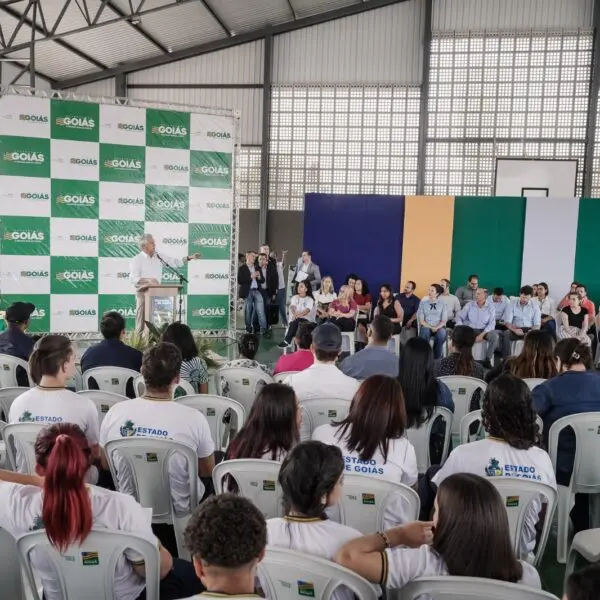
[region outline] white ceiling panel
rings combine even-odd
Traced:
[[[278,24],[293,20],[293,16],[287,0],[205,0],[211,6],[232,33],[240,33]]]
[[[334,10],[355,4],[361,4],[360,0],[291,0],[298,18],[301,18]]]

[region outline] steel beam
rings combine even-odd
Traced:
[[[420,101],[419,130],[416,193],[418,195],[424,195],[425,183],[426,159],[426,155],[428,131],[428,109],[429,97],[430,61],[432,37],[432,0],[425,0],[425,10],[423,28],[423,45],[421,86]]]
[[[209,84],[179,83],[167,83],[163,84],[127,84],[128,89],[262,89],[264,85],[260,84]]]
[[[289,7],[292,14],[294,20],[297,20],[297,14],[295,9],[292,3],[292,0],[287,0],[287,3]]]
[[[259,40],[269,35],[274,36],[358,14],[383,7],[401,3],[410,0],[371,0],[367,3],[354,4],[338,9],[292,21],[272,27],[264,28],[179,50],[167,55],[161,55],[127,63],[104,71],[73,78],[60,82],[60,89],[74,87],[113,77],[120,73],[128,73],[155,67],[204,54]],[[181,0],[181,4],[186,0]],[[4,51],[0,51],[1,56]]]
[[[30,82],[30,87],[35,88],[36,84],[35,61],[35,38],[36,32],[33,27],[30,29],[31,33],[30,62],[29,66]],[[35,25],[37,21],[37,15],[38,5],[37,1],[34,1],[33,6],[33,11],[32,20]]]
[[[199,0],[201,4],[211,16],[219,25],[224,32],[228,37],[232,37],[232,33],[226,25],[220,16],[212,6],[210,6],[206,0]]]
[[[267,218],[269,203],[269,162],[272,86],[272,70],[273,36],[268,34],[264,39],[263,89],[262,122],[261,170],[260,193],[259,229],[258,244],[263,244],[267,242]]]

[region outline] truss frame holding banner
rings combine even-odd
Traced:
[[[208,337],[235,337],[237,282],[238,222],[240,111],[26,88],[0,87],[0,311],[16,300],[31,301],[38,306],[29,324],[33,333],[64,333],[77,340],[97,337],[102,313],[115,309],[125,316],[128,329],[134,326],[135,296],[129,282],[129,261],[139,251],[136,240],[142,232],[154,234],[158,251],[175,258],[199,252],[204,256],[183,267],[190,284],[186,284],[184,318],[192,329]]]

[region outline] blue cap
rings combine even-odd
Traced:
[[[313,345],[317,349],[328,351],[340,350],[342,346],[342,335],[339,328],[335,325],[331,323],[325,323],[315,328],[312,334]]]

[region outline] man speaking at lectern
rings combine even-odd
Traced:
[[[144,296],[143,289],[149,285],[157,285],[161,283],[163,265],[175,269],[183,267],[185,263],[201,257],[201,253],[197,253],[190,256],[186,256],[181,259],[169,257],[156,252],[154,237],[150,234],[144,234],[140,239],[140,246],[141,252],[135,256],[130,265],[130,280],[132,284],[136,289],[136,332],[142,335],[145,325],[145,317]]]

